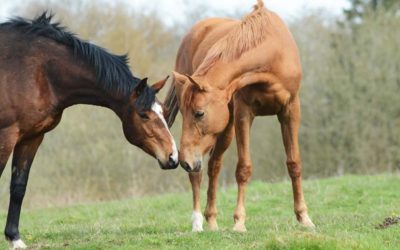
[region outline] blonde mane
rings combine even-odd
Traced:
[[[228,62],[237,59],[244,53],[257,46],[265,40],[267,33],[265,26],[269,24],[268,13],[267,9],[265,8],[262,0],[258,0],[257,4],[254,6],[254,10],[248,15],[243,18],[241,23],[222,38],[211,47],[202,63],[196,71],[196,75],[205,75],[212,66],[219,60],[223,60]]]

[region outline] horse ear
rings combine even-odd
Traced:
[[[150,87],[154,90],[155,90],[156,94],[157,93],[164,87],[166,83],[169,78],[169,76],[166,77],[166,78],[157,82]]]
[[[207,91],[211,88],[207,85],[202,85],[194,80],[191,76],[187,74],[183,75],[177,72],[173,71],[174,80],[174,84],[175,83],[179,84],[184,85],[187,81],[188,80],[198,89],[202,91]]]
[[[173,73],[173,83],[176,84],[184,85],[186,81],[186,77],[183,75],[175,71],[171,72]]]
[[[201,85],[193,79],[190,75],[186,74],[185,75],[194,86],[198,89],[204,91],[205,89],[205,87]]]
[[[147,86],[147,82],[148,78],[147,77],[140,80],[140,81],[138,85],[134,88],[134,93],[137,97],[141,95],[143,92],[143,91]]]

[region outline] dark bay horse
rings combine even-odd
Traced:
[[[113,110],[122,122],[124,134],[129,142],[139,147],[157,159],[162,169],[172,169],[178,166],[178,152],[163,115],[164,109],[154,96],[164,86],[166,79],[162,80],[149,87],[146,79],[141,80],[133,76],[129,69],[126,56],[116,56],[95,45],[82,41],[57,23],[51,23],[51,15],[45,13],[33,20],[18,18],[0,24],[0,174],[1,174],[11,153],[13,152],[9,207],[5,235],[11,243],[12,248],[26,248],[19,234],[19,221],[21,208],[26,188],[31,165],[38,148],[43,140],[44,134],[57,126],[60,121],[64,109],[75,104],[87,104],[101,106]]]
[[[255,116],[277,115],[281,125],[283,141],[287,157],[287,168],[292,181],[294,200],[294,210],[298,221],[304,226],[315,227],[308,215],[301,184],[301,161],[298,140],[298,132],[300,121],[300,104],[299,93],[302,71],[296,44],[286,25],[275,13],[266,9],[263,2],[259,0],[253,11],[242,20],[218,18],[207,19],[197,23],[183,39],[176,60],[176,71],[174,75],[174,84],[170,89],[166,100],[170,113],[167,120],[171,126],[179,109],[182,114],[183,120],[179,159],[183,169],[188,170],[193,192],[193,206],[192,227],[193,231],[202,231],[202,216],[200,212],[200,200],[201,166],[202,156],[210,152],[211,156],[208,165],[209,185],[207,195],[207,205],[204,214],[208,222],[209,229],[214,230],[218,229],[217,223],[216,190],[224,153],[236,133],[238,157],[236,176],[238,187],[237,205],[234,215],[235,225],[233,229],[241,232],[246,231],[245,222],[245,190],[252,172],[249,136],[251,125]]]

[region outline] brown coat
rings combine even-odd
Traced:
[[[249,132],[254,116],[277,115],[281,123],[283,139],[287,155],[287,166],[292,179],[295,204],[295,212],[300,223],[309,226],[313,225],[307,214],[301,186],[301,162],[298,144],[298,130],[300,119],[299,91],[302,72],[298,51],[294,40],[287,27],[277,14],[265,8],[263,2],[259,0],[253,11],[241,21],[232,19],[220,18],[205,19],[196,24],[184,38],[178,52],[174,77],[175,81],[168,94],[166,102],[170,109],[170,116],[168,120],[171,126],[179,107],[183,120],[180,153],[181,166],[189,172],[194,194],[194,213],[200,212],[199,196],[198,192],[201,179],[201,159],[206,153],[211,152],[208,173],[210,178],[207,205],[205,213],[211,229],[217,229],[215,197],[218,177],[223,154],[229,145],[236,131],[239,162],[237,166],[236,177],[239,188],[238,202],[235,214],[235,231],[245,231],[244,191],[252,171],[250,153]],[[200,230],[198,218],[193,224],[193,230]]]

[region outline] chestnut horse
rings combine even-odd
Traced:
[[[304,226],[315,227],[308,215],[301,184],[301,164],[298,140],[298,132],[300,121],[300,107],[299,90],[302,73],[298,51],[295,42],[283,21],[273,12],[266,9],[263,2],[259,0],[253,11],[242,20],[219,18],[206,19],[196,24],[184,38],[177,55],[174,83],[170,89],[165,103],[169,109],[170,113],[167,119],[171,127],[179,108],[183,118],[179,160],[183,168],[188,171],[193,190],[193,202],[192,227],[193,231],[202,231],[202,216],[200,212],[200,204],[201,162],[204,155],[210,152],[208,167],[209,184],[207,195],[207,204],[204,214],[210,230],[217,230],[216,190],[224,152],[228,147],[236,133],[238,158],[236,177],[238,188],[237,206],[234,215],[235,224],[233,230],[241,232],[245,231],[245,190],[252,172],[249,137],[251,125],[255,116],[277,115],[281,125],[283,141],[287,157],[287,168],[292,181],[294,200],[294,211],[299,222]]]
[[[141,80],[133,76],[129,69],[126,56],[116,56],[99,47],[81,40],[56,23],[51,23],[51,17],[44,13],[39,17],[31,21],[19,18],[0,24],[0,176],[3,171],[9,156],[13,152],[9,207],[5,235],[11,243],[12,248],[26,248],[19,234],[19,222],[21,207],[26,188],[31,165],[38,148],[42,141],[45,133],[56,127],[60,121],[64,109],[75,104],[87,104],[105,107],[115,112],[122,122],[124,134],[129,142],[139,147],[157,159],[163,169],[172,169],[178,166],[178,152],[163,115],[163,107],[154,96],[165,85],[166,79],[158,82],[151,87],[147,86],[147,79]]]

